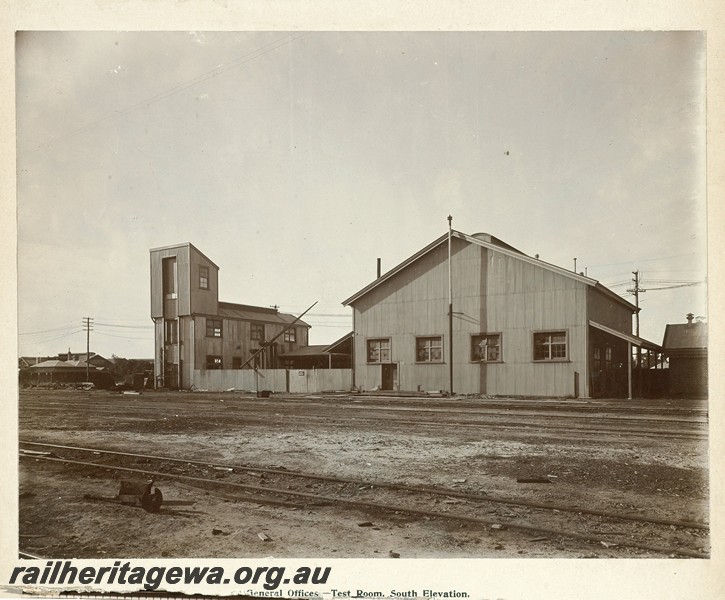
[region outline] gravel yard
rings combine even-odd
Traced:
[[[667,519],[708,522],[707,413],[704,401],[611,401],[462,398],[401,398],[370,396],[274,396],[266,400],[235,392],[221,394],[153,391],[135,395],[98,391],[56,390],[24,390],[19,397],[20,440],[257,467],[276,466],[292,471],[370,481],[434,486],[462,492]],[[20,549],[44,557],[388,557],[392,553],[407,557],[613,557],[658,556],[621,547],[522,533],[505,526],[499,530],[396,512],[328,505],[282,506],[234,499],[227,490],[201,487],[170,479],[155,482],[170,502],[156,515],[133,507],[88,500],[85,495],[112,496],[118,492],[118,473],[22,457],[20,464]],[[614,529],[627,538],[664,546],[657,533],[624,521]],[[482,514],[511,524],[529,522],[531,510],[479,508]],[[449,510],[456,506],[452,501],[429,499],[429,510]],[[584,524],[588,531],[609,530],[593,522]],[[706,535],[692,543],[708,552]],[[542,478],[550,483],[522,483],[516,480]],[[561,526],[561,515],[552,515],[550,524]],[[575,512],[566,523],[584,519]]]

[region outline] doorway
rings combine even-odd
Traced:
[[[382,377],[381,390],[395,390],[398,384],[397,367],[397,363],[387,363],[382,365]]]

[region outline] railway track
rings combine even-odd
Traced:
[[[133,474],[153,478],[159,483],[165,480],[183,482],[203,490],[222,490],[225,496],[246,502],[316,506],[327,504],[347,509],[385,514],[396,513],[421,518],[458,522],[496,532],[508,530],[519,534],[543,536],[589,547],[624,548],[638,555],[708,558],[709,525],[705,523],[612,512],[511,498],[494,497],[482,492],[461,491],[457,489],[408,485],[381,481],[325,476],[279,468],[207,462],[190,458],[137,454],[97,448],[51,444],[39,441],[21,440],[21,446],[48,450],[52,455],[20,454],[27,460],[46,461],[65,468]],[[212,476],[224,473],[224,480]]]
[[[284,399],[278,403],[241,400],[201,406],[192,402],[184,402],[169,408],[155,398],[151,401],[124,403],[73,402],[49,406],[45,404],[21,406],[21,419],[40,414],[47,415],[50,410],[57,410],[63,414],[76,413],[83,416],[86,421],[111,417],[129,422],[153,422],[165,418],[191,418],[200,423],[222,418],[226,423],[235,418],[242,425],[278,423],[282,424],[297,423],[332,425],[339,427],[357,427],[363,424],[388,425],[392,427],[418,426],[433,429],[454,427],[458,430],[476,431],[489,429],[508,430],[516,429],[520,434],[551,434],[572,437],[604,437],[682,440],[707,440],[707,419],[702,414],[674,415],[663,413],[630,414],[614,416],[606,412],[592,413],[547,412],[540,409],[520,412],[519,408],[494,409],[478,406],[449,408],[427,407],[418,403],[413,406],[372,406],[350,403],[331,407],[328,403],[309,403]]]

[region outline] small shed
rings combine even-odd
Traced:
[[[686,318],[688,323],[680,324],[667,324],[664,335],[663,344],[663,351],[669,361],[669,371],[670,393],[673,397],[707,397],[708,383],[708,369],[707,365],[708,349],[708,329],[706,323],[693,321],[694,315],[690,312]]]

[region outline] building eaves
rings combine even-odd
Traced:
[[[337,347],[353,338],[354,332],[351,331],[343,336],[339,339],[325,347],[326,352],[335,353]]]
[[[188,247],[191,248],[200,255],[219,271],[218,265],[202,252],[191,243],[187,242],[185,243],[176,244],[154,248],[150,249],[150,253],[166,250],[169,250],[179,248],[184,248]]]
[[[220,317],[262,322],[288,324],[294,322],[297,317],[290,314],[277,312],[275,309],[264,307],[257,307],[249,305],[231,303],[227,302],[219,302],[218,307],[218,316]],[[299,320],[294,324],[299,324],[303,326],[310,327],[306,322]]]
[[[448,234],[445,234],[428,245],[407,259],[366,286],[352,296],[341,303],[345,306],[349,305],[357,300],[379,285],[390,279],[405,268],[432,250],[436,248],[447,239]]]
[[[613,299],[626,306],[634,312],[638,309],[632,304],[607,288],[596,280],[576,273],[536,258],[530,257],[502,241],[490,235],[492,242],[486,241],[477,237],[468,235],[454,230],[452,236],[482,247],[486,248],[540,267],[591,286]],[[446,241],[449,234],[445,234],[389,271],[349,298],[341,303],[345,306],[350,305],[376,287],[388,280],[414,262]]]
[[[690,324],[667,324],[665,330],[664,337],[662,345],[665,350],[686,349],[700,349],[708,347],[708,336],[707,325],[703,323],[694,323]]]
[[[662,347],[652,342],[640,337],[622,332],[591,320],[589,320],[589,325],[594,327],[611,335],[629,342],[635,346],[649,350],[657,351],[661,351]]]
[[[313,345],[301,347],[293,351],[279,354],[279,358],[295,358],[319,356],[328,356],[327,346],[323,345]]]

